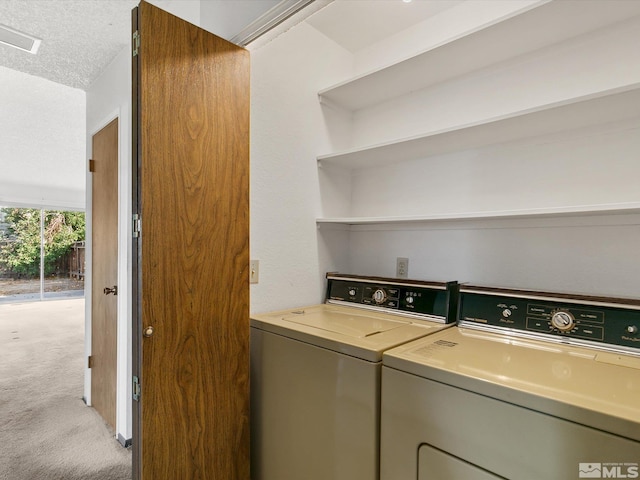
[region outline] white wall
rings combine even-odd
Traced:
[[[84,157],[85,125],[85,92],[0,66],[0,105],[0,130],[2,134],[0,145],[0,205],[63,208],[81,211],[85,205]]]
[[[152,4],[172,14],[197,26],[201,26],[201,8],[202,0],[148,0],[148,3]]]
[[[340,249],[330,248],[335,242],[346,241],[347,232],[340,230],[319,240],[315,220],[320,215],[319,176],[316,160],[317,153],[334,149],[317,96],[318,90],[337,81],[352,69],[352,55],[307,24],[302,23],[256,49],[251,49],[251,110],[251,258],[260,260],[260,282],[251,286],[251,311],[256,312],[319,303],[324,291],[324,271],[339,268],[339,264],[345,261]]]
[[[131,200],[130,196],[131,188],[131,55],[128,48],[119,54],[87,91],[87,121],[86,158],[91,158],[93,136],[116,117],[118,118],[119,156],[119,172],[118,189],[119,193],[118,248],[118,281],[117,312],[118,318],[117,341],[117,378],[116,433],[126,439],[131,438],[131,357],[131,298],[130,294],[131,262]],[[86,305],[85,328],[85,349],[87,356],[91,354],[91,320],[92,278],[91,273],[92,251],[91,239],[92,227],[92,199],[91,195],[92,181],[91,174],[87,172],[87,248],[86,255],[87,271],[85,289]],[[85,386],[84,395],[87,403],[91,405],[91,370],[87,368],[85,372]]]

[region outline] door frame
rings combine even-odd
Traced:
[[[131,207],[127,199],[122,197],[122,192],[127,192],[131,186],[129,145],[131,116],[126,104],[121,106],[100,119],[93,130],[87,132],[86,197],[86,248],[85,303],[85,359],[91,354],[92,333],[91,329],[92,313],[92,271],[93,249],[91,241],[93,226],[92,209],[93,205],[92,196],[93,183],[88,160],[92,156],[93,136],[114,120],[118,119],[118,238],[117,283],[119,291],[117,297],[117,335],[116,426],[115,433],[118,440],[123,446],[130,446],[132,437],[131,392],[130,380],[131,376],[131,300],[129,279],[131,270],[131,243],[130,238],[131,227],[129,222]],[[91,407],[91,372],[85,360],[84,402]]]

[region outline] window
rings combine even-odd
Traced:
[[[79,211],[68,211],[10,207],[0,207],[0,302],[13,302],[51,298],[62,298],[72,296],[82,296],[84,292],[85,214]]]

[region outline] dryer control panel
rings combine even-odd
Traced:
[[[327,274],[327,303],[337,303],[399,313],[414,316],[422,316],[447,323],[455,322],[455,316],[457,301],[458,286],[457,282],[427,282],[415,280],[401,280],[378,277],[364,277],[336,274]]]
[[[502,289],[491,289],[486,287],[464,286],[460,291],[458,319],[461,326],[482,328],[515,330],[534,335],[548,335],[560,340],[606,345],[628,347],[640,350],[640,300],[628,299],[597,297]]]

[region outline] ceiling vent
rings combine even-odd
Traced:
[[[34,54],[36,54],[42,40],[32,36],[16,30],[1,24],[0,25],[0,43],[25,51]]]

